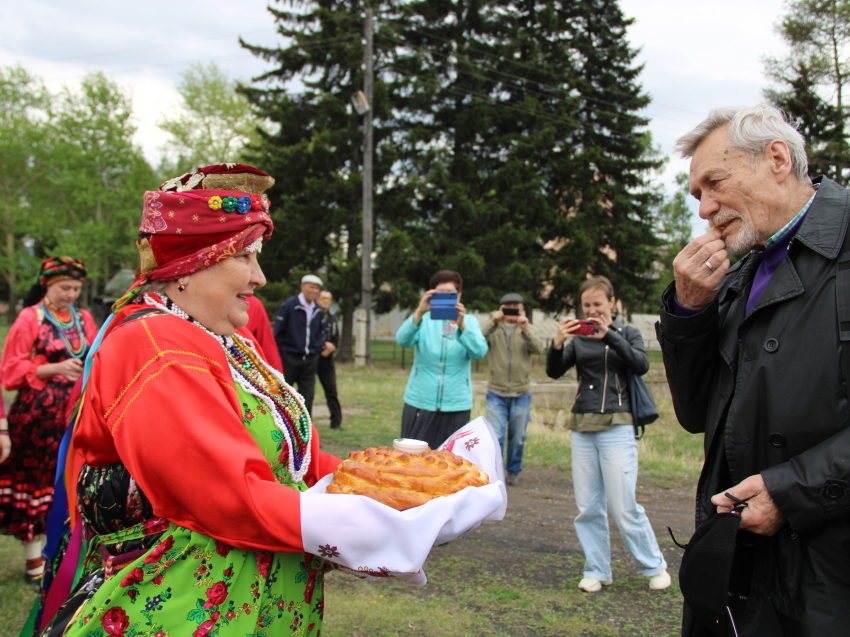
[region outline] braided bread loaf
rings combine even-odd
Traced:
[[[489,483],[489,477],[474,464],[450,452],[428,450],[419,456],[383,447],[351,452],[348,459],[339,465],[334,474],[334,479],[327,489],[327,493],[364,495],[400,511],[419,506],[434,498],[453,494],[469,486],[483,486]]]

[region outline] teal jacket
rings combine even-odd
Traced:
[[[464,320],[465,328],[461,331],[449,320],[431,320],[430,313],[426,313],[418,326],[414,324],[412,314],[397,331],[396,340],[404,348],[415,348],[414,362],[404,395],[404,403],[419,409],[450,412],[472,409],[473,399],[471,381],[471,361],[485,357],[488,348],[478,323],[474,317],[467,315]]]

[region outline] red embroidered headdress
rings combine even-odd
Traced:
[[[129,291],[113,305],[113,311],[117,311],[133,299],[145,284],[154,281],[169,281],[196,272],[235,254],[260,240],[264,243],[272,235],[273,225],[269,212],[270,202],[263,192],[273,185],[274,179],[256,168],[241,164],[219,164],[198,169],[167,181],[156,191],[145,192],[139,238],[136,243],[140,257],[140,266],[135,283]]]

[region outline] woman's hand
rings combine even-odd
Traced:
[[[36,370],[37,377],[43,379],[58,375],[65,377],[69,381],[74,382],[79,378],[83,371],[83,363],[80,359],[74,358],[69,358],[59,363],[47,364],[38,366]]]
[[[414,324],[417,325],[421,322],[422,316],[431,309],[430,297],[437,291],[432,289],[426,292],[421,299],[418,306],[414,312],[413,319]]]
[[[580,326],[580,320],[569,318],[564,318],[561,322],[554,336],[552,344],[555,349],[562,349],[564,343],[568,338],[572,338]]]
[[[0,465],[10,456],[12,446],[10,437],[8,430],[8,422],[6,418],[0,418],[0,430],[8,432],[7,433],[0,433]]]
[[[54,374],[63,376],[69,381],[74,382],[79,378],[83,371],[83,362],[77,358],[69,358],[59,363],[55,364],[57,368]]]
[[[609,328],[609,324],[604,318],[600,317],[589,317],[585,320],[595,322],[598,328],[595,333],[591,335],[588,335],[588,337],[593,339],[600,340],[604,338],[607,333]]]
[[[461,332],[464,330],[465,326],[464,320],[465,314],[465,306],[461,303],[457,303],[454,307],[458,310],[458,314],[457,323],[458,327]]]

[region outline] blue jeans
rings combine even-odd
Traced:
[[[528,392],[514,398],[501,397],[488,391],[486,395],[486,417],[492,426],[500,442],[503,458],[507,446],[507,461],[505,467],[507,472],[518,474],[522,471],[522,459],[527,426],[530,419],[531,392]]]
[[[571,435],[573,481],[578,514],[574,521],[576,530],[585,555],[584,577],[607,581],[612,579],[608,511],[616,522],[625,545],[641,573],[648,577],[661,573],[666,565],[644,508],[636,502],[635,494],[638,469],[638,449],[632,425],[615,425],[608,431],[582,433],[573,431]]]

